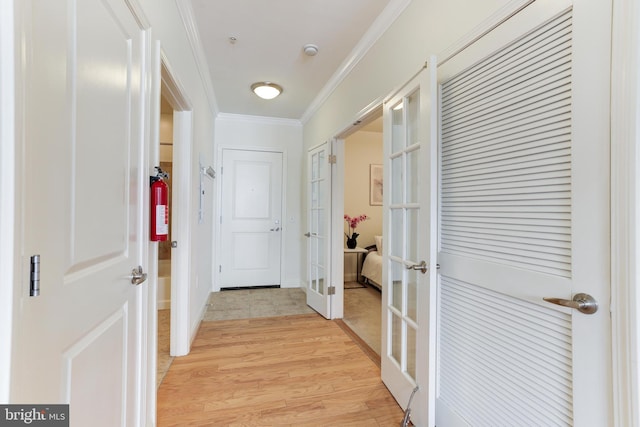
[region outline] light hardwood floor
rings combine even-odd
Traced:
[[[241,426],[398,426],[404,414],[381,381],[379,368],[334,321],[327,320],[316,314],[300,315],[268,318],[203,322],[188,356],[175,358],[158,391],[158,426]]]
[[[365,342],[370,346],[373,351],[379,355],[381,350],[381,292],[372,286],[368,285],[359,287],[345,288],[344,293],[344,322]]]

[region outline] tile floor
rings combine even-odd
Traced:
[[[314,310],[306,305],[306,294],[301,288],[266,288],[264,289],[252,289],[230,290],[212,293],[209,299],[209,304],[203,320],[205,321],[230,320],[252,318],[282,316],[314,313]]]
[[[271,288],[269,289],[251,289],[231,290],[213,293],[210,297],[203,321],[233,320],[239,319],[282,316],[315,313],[312,309],[306,305],[306,294],[301,288]],[[347,285],[344,302],[345,306],[344,321],[351,329],[377,353],[380,354],[380,291],[371,287],[358,287],[350,289]],[[159,386],[174,359],[169,354],[169,328],[170,310],[158,310],[158,361],[157,386]]]

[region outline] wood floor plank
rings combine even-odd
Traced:
[[[203,322],[194,342],[191,354],[174,360],[158,391],[158,426],[289,426],[397,426],[402,418],[402,411],[381,381],[379,368],[336,323],[313,314],[272,318],[229,321]]]

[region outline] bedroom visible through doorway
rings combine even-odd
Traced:
[[[343,321],[374,351],[380,355],[381,342],[381,292],[382,264],[380,260],[382,245],[382,179],[383,147],[382,120],[381,114],[376,114],[354,132],[344,138],[344,230],[345,238],[343,243],[344,249],[344,314]],[[347,237],[352,237],[356,234],[356,248],[347,248]]]

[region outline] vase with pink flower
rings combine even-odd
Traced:
[[[359,223],[370,218],[365,214],[353,217],[345,214],[344,219],[348,226],[348,232],[349,233],[345,232],[346,239],[347,237],[346,244],[347,248],[352,249],[357,248],[357,238],[360,234],[355,232],[355,230]]]

